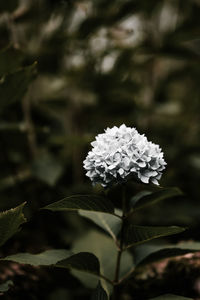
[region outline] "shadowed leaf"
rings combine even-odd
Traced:
[[[125,243],[125,248],[129,248],[136,245],[141,244],[156,238],[163,237],[179,233],[184,231],[186,229],[181,227],[175,226],[164,226],[160,227],[154,226],[147,226],[129,225],[126,230],[124,239]]]
[[[35,76],[36,72],[36,63],[33,64],[27,67],[21,69],[15,72],[8,74],[1,78],[0,83],[0,109],[1,109],[14,103],[18,101],[22,100],[23,97],[30,83]]]
[[[173,197],[183,195],[183,194],[180,189],[176,188],[168,188],[166,189],[162,189],[159,191],[154,192],[146,191],[138,193],[138,194],[131,199],[131,206],[132,206],[134,211],[138,210],[147,206],[152,205],[162,200],[168,199]]]
[[[185,249],[177,248],[166,248],[154,252],[150,254],[143,259],[138,263],[137,267],[143,266],[157,261],[167,258],[179,256],[184,255],[190,253],[192,253],[199,252],[200,250]]]
[[[59,201],[53,203],[43,208],[46,209],[53,211],[73,211],[73,210],[77,211],[81,209],[81,210],[92,211],[110,213],[114,213],[114,207],[112,203],[108,200],[102,197],[95,195],[75,195],[73,196],[67,197]]]
[[[91,300],[108,300],[108,297],[105,291],[102,287],[100,282],[99,282],[96,289],[95,290],[92,295],[92,296]]]
[[[81,252],[77,254],[75,254],[64,260],[63,260],[56,264],[57,268],[58,267],[73,269],[84,272],[93,274],[98,276],[100,273],[100,266],[98,258],[93,254],[88,252]]]
[[[79,214],[82,216],[92,221],[103,229],[110,234],[110,235],[115,241],[117,240],[117,236],[120,230],[121,226],[121,219],[120,219],[115,216],[106,214],[106,213],[97,212],[81,211],[80,209]]]

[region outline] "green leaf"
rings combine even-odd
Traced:
[[[94,292],[93,292],[91,300],[108,300],[108,297],[105,291],[102,287],[100,282],[99,282]]]
[[[180,243],[177,245],[169,245],[171,244],[165,245],[156,245],[158,244],[152,245],[154,244],[146,245],[141,245],[135,248],[135,260],[136,268],[138,267],[142,267],[150,263],[151,263],[167,258],[183,255],[190,253],[200,252],[200,242],[188,242],[184,243]]]
[[[119,234],[121,226],[122,220],[118,218],[115,216],[106,214],[106,213],[97,212],[81,211],[80,209],[79,214],[82,216],[92,221],[104,230],[109,233],[112,238],[116,241],[117,241],[117,235]]]
[[[133,207],[133,211],[139,210],[140,209],[154,204],[162,200],[168,199],[173,197],[183,195],[183,194],[180,189],[174,187],[174,188],[161,189],[161,190],[155,192],[145,191],[139,193],[131,199],[131,206]]]
[[[54,265],[60,261],[73,254],[70,251],[62,249],[57,249],[59,250],[47,250],[41,253],[37,254],[23,253],[19,253],[12,255],[6,257],[0,260],[13,261],[22,264],[27,264],[35,266],[39,266],[42,265],[46,266],[50,265]]]
[[[93,274],[98,276],[100,273],[100,266],[98,258],[93,254],[88,252],[81,252],[77,254],[75,254],[66,259],[61,261],[56,264],[57,267],[73,269],[84,272]]]
[[[13,285],[13,281],[11,280],[9,280],[4,283],[0,284],[0,292],[2,293],[8,291],[11,286]]]
[[[96,230],[90,230],[88,233],[74,243],[72,250],[73,252],[88,251],[92,253],[98,257],[100,264],[100,273],[106,277],[112,280],[114,278],[117,256],[117,251],[116,246],[112,239],[108,236]],[[127,251],[123,252],[121,260],[120,277],[124,276],[128,272],[129,272],[133,265],[133,259],[131,254]],[[97,279],[90,275],[84,276],[87,274],[82,274],[79,272],[72,271],[73,275],[79,278],[83,284],[90,288],[95,288],[97,284]],[[106,291],[108,295],[112,290],[112,286],[101,278],[101,283],[103,287]]]
[[[124,236],[124,239],[125,249],[129,248],[136,245],[141,244],[156,238],[163,237],[179,233],[184,231],[186,229],[181,227],[175,226],[164,226],[160,227],[154,226],[142,226],[134,225],[130,224],[126,229]]]
[[[11,209],[0,213],[0,246],[2,245],[11,237],[20,230],[20,225],[26,222],[26,219],[25,219],[22,211],[25,204],[26,203],[24,203],[14,208]]]
[[[81,209],[81,210],[90,211],[103,212],[113,214],[114,212],[114,207],[112,203],[109,200],[97,195],[73,195],[75,196],[70,196],[58,201],[46,206],[42,209],[47,209],[53,211],[77,211]]]
[[[199,252],[200,250],[183,249],[179,248],[165,248],[160,250],[159,250],[152,253],[147,256],[138,263],[137,267],[139,267],[158,261],[167,258],[179,256],[184,255],[190,253],[192,253]]]
[[[13,261],[22,264],[27,264],[35,266],[39,266],[41,265],[46,266],[53,265],[56,267],[71,269],[73,269],[84,272],[93,274],[94,275],[99,276],[100,272],[100,267],[99,262],[96,256],[91,253],[87,252],[83,252],[74,254],[70,251],[62,249],[55,250],[47,250],[44,252],[37,254],[23,253],[19,253],[2,258],[1,260],[8,261]]]
[[[157,296],[159,297],[148,299],[151,300],[192,300],[192,298],[189,298],[176,295],[168,294],[164,294],[166,295]]]
[[[18,101],[21,101],[30,83],[33,79],[35,77],[36,71],[36,63],[33,64],[27,67],[21,69],[17,71],[6,75],[1,78],[0,83],[0,109],[4,109],[3,108],[12,104]]]

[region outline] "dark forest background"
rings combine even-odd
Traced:
[[[124,123],[128,126],[136,127],[140,133],[145,133],[148,139],[161,146],[168,164],[160,185],[165,187],[178,186],[184,192],[184,196],[166,201],[149,210],[136,215],[138,223],[157,225],[180,225],[190,227],[187,231],[168,240],[175,243],[182,241],[200,241],[200,234],[200,108],[200,0],[111,0],[66,1],[40,0],[0,0],[0,181],[0,210],[10,209],[27,200],[25,213],[29,222],[23,226],[23,230],[5,244],[1,250],[1,256],[24,251],[35,253],[52,248],[70,248],[73,243],[87,231],[91,224],[76,214],[53,213],[39,210],[43,206],[71,194],[95,192],[83,170],[83,161],[90,147],[90,142],[107,127],[118,126]],[[2,266],[0,272],[0,279],[12,278],[16,285],[5,295],[5,299],[89,299],[90,290],[85,288],[73,275],[66,271],[41,268],[21,267],[15,271]],[[195,279],[189,281],[191,268],[182,266],[175,267],[180,283],[177,287],[170,286],[171,292],[193,297],[200,296],[200,289],[194,288],[194,282],[200,275],[200,266],[195,272]],[[160,287],[149,284],[146,288],[147,297],[155,296]],[[133,287],[127,291],[127,297],[131,297]],[[146,299],[146,295],[139,295],[137,299]],[[142,187],[136,184],[135,191],[139,191]],[[166,278],[164,287],[169,283]],[[99,193],[100,186],[95,191]]]

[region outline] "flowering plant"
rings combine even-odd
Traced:
[[[122,299],[123,284],[129,279],[133,280],[135,275],[141,267],[147,264],[163,258],[189,253],[191,249],[185,249],[173,248],[163,249],[153,253],[146,251],[144,255],[140,254],[140,260],[132,259],[134,252],[129,252],[129,249],[134,247],[138,252],[138,245],[143,244],[154,239],[167,236],[181,232],[186,229],[176,226],[143,226],[135,224],[133,216],[137,211],[164,199],[181,195],[180,189],[174,188],[163,188],[159,187],[154,191],[141,191],[137,194],[133,196],[127,193],[126,188],[128,180],[136,180],[146,184],[152,183],[158,186],[158,182],[166,165],[161,148],[157,145],[149,141],[134,128],[126,127],[124,124],[119,127],[107,128],[103,134],[97,135],[96,140],[92,144],[92,149],[88,154],[84,162],[84,167],[87,171],[86,175],[90,178],[93,184],[99,183],[111,192],[113,184],[118,184],[121,192],[121,204],[120,209],[108,196],[107,190],[103,189],[104,195],[99,194],[85,195],[74,195],[53,203],[44,208],[53,211],[76,211],[83,217],[87,218],[93,222],[107,233],[106,235],[96,229],[91,232],[74,246],[70,251],[64,249],[48,250],[40,254],[18,254],[9,256],[3,259],[22,263],[26,263],[36,265],[53,265],[57,267],[66,268],[87,273],[92,277],[97,278],[98,282],[94,281],[91,277],[87,283],[90,287],[95,284],[96,288],[92,296],[92,300],[106,300],[110,299],[115,300]],[[21,206],[14,211],[6,213],[8,219],[11,214],[21,213]],[[72,273],[86,284],[86,278],[76,273]],[[24,221],[21,214],[19,217],[19,224]]]
[[[166,163],[163,157],[163,153],[158,145],[148,141],[144,135],[139,134],[135,128],[126,127],[123,123],[119,128],[115,126],[112,128],[107,128],[103,134],[97,135],[96,140],[91,143],[93,149],[88,154],[88,155],[84,161],[84,167],[87,171],[86,175],[89,177],[94,184],[99,183],[104,187],[110,186],[114,183],[126,181],[131,176],[137,178],[144,183],[149,183],[158,184],[158,180],[161,178],[162,172],[165,168]]]

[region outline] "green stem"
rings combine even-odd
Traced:
[[[117,300],[119,296],[118,289],[119,280],[120,268],[121,258],[123,250],[124,238],[125,216],[126,218],[126,199],[125,190],[125,186],[123,186],[122,197],[122,213],[123,211],[122,218],[122,223],[121,230],[120,241],[117,255],[117,259],[115,273],[114,283],[113,296],[113,300]]]

